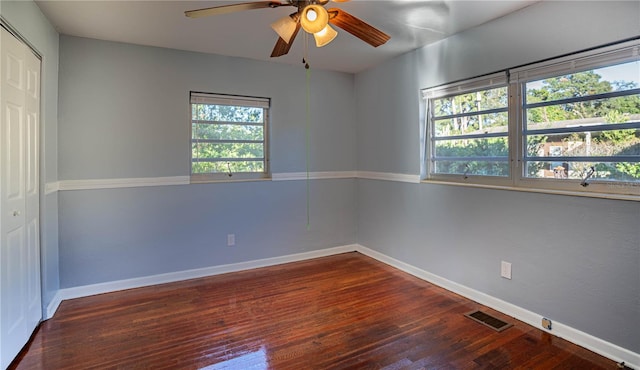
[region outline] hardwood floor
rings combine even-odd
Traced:
[[[30,343],[9,369],[346,369],[595,369],[616,369],[614,362],[584,349],[369,258],[354,252],[295,263],[64,301],[53,318],[41,324]],[[499,333],[468,318],[463,314],[479,308],[515,325]]]

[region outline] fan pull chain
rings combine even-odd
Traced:
[[[311,227],[310,222],[310,75],[311,73],[308,64],[305,65],[306,71],[306,189],[307,211],[307,230],[309,231]]]
[[[308,54],[309,36],[305,32],[303,39],[303,59],[302,61],[306,69],[305,100],[306,125],[305,130],[305,146],[306,154],[305,152],[306,172],[306,202],[307,222],[306,227],[308,231],[311,229],[310,220],[310,118],[310,74],[311,76],[310,67],[308,61]]]
[[[303,36],[303,57],[302,62],[307,70],[310,68],[308,61],[309,60],[308,56],[309,42],[309,36],[310,35],[305,32]]]

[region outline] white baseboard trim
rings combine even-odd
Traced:
[[[53,301],[49,305],[47,311],[47,318],[53,317],[58,306],[64,300],[77,298],[135,288],[179,281],[217,275],[227,273],[277,265],[286,263],[299,261],[356,251],[357,246],[354,244],[282,256],[229,264],[168,273],[142,277],[61,289],[56,294]]]
[[[629,367],[640,369],[640,354],[631,351],[561,323],[553,320],[553,330],[547,330],[541,327],[541,320],[543,316],[494,297],[431,273],[358,244],[357,251],[361,253],[421,279],[429,282],[515,318],[541,330],[546,331],[553,335],[564,339],[617,362],[624,362]]]
[[[47,306],[45,314],[43,320],[47,320],[53,317],[58,308],[62,301],[62,294],[58,291],[57,291],[52,299]]]

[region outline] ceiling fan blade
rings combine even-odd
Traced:
[[[288,43],[281,37],[279,37],[274,48],[272,52],[271,57],[278,57],[284,55],[288,53],[294,41],[297,34],[301,27],[299,21],[290,37],[290,42]]]
[[[390,36],[363,21],[348,13],[337,8],[328,9],[329,17],[329,22],[339,27],[366,42],[374,47],[377,47],[387,42],[390,38]]]
[[[215,15],[230,13],[240,11],[256,9],[269,8],[274,8],[285,5],[290,5],[272,1],[262,1],[260,2],[255,2],[234,4],[200,9],[195,10],[185,11],[185,16],[192,18],[196,18],[208,16]]]

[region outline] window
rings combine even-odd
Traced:
[[[521,127],[522,159],[522,182],[535,187],[574,190],[579,184],[586,191],[610,192],[626,188],[637,192],[640,185],[640,59],[632,54],[634,47],[623,47],[597,53],[513,71],[513,79],[521,91],[522,123]]]
[[[430,139],[429,172],[432,178],[449,179],[461,178],[465,180],[472,176],[506,178],[510,176],[509,150],[508,101],[508,89],[506,75],[503,73],[430,90],[425,95],[428,99],[428,112]],[[484,181],[490,181],[487,177]]]
[[[502,83],[500,74],[426,90],[422,93],[427,102],[428,135],[427,156],[428,179],[481,184],[504,184],[515,187],[591,193],[606,193],[640,195],[640,70],[639,43],[635,41],[572,56],[509,70]]]
[[[248,179],[268,177],[268,123],[270,100],[266,98],[259,98],[201,93],[192,92],[190,97],[191,107],[191,173],[192,181],[205,181],[227,179]]]

